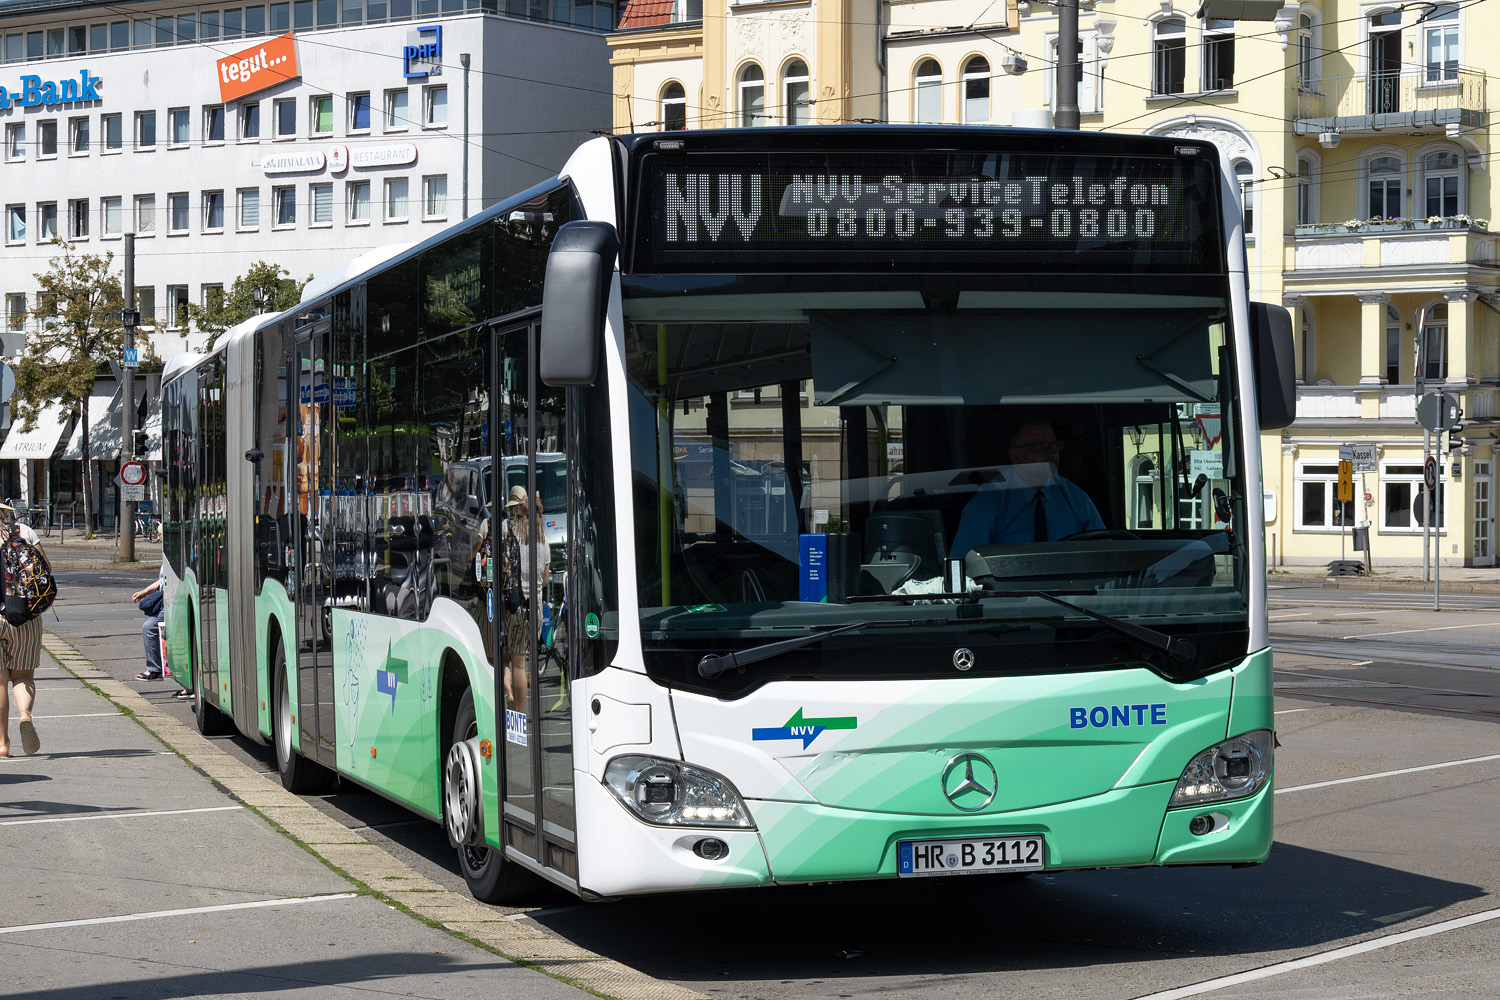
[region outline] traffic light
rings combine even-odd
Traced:
[[[1336,500],[1342,503],[1354,501],[1354,495],[1353,465],[1351,461],[1343,460],[1338,462],[1338,477],[1336,493]]]
[[[137,459],[143,457],[148,451],[150,447],[151,441],[146,431],[142,429],[135,429],[133,432],[133,439],[134,455]]]

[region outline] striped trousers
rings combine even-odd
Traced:
[[[23,671],[35,670],[39,664],[42,647],[43,626],[40,616],[19,626],[12,626],[0,618],[0,655],[0,665],[10,670]]]

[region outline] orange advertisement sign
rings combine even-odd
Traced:
[[[288,33],[217,61],[217,69],[221,100],[227,102],[255,93],[285,81],[297,78],[299,74],[292,34]]]

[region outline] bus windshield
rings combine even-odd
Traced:
[[[639,597],[648,635],[688,635],[711,624],[765,640],[848,622],[910,617],[916,604],[930,623],[974,614],[1022,620],[1063,613],[1034,594],[1054,593],[1108,616],[1156,616],[1164,622],[1244,622],[1246,603],[1243,551],[1236,538],[1244,491],[1236,434],[1226,278],[1043,279],[835,278],[808,292],[805,279],[628,278],[625,308]]]

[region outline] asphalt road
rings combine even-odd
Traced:
[[[1500,596],[1464,595],[1469,607],[1434,613],[1422,594],[1333,591],[1302,584],[1274,587],[1272,613],[1278,652],[1277,844],[1269,863],[1255,868],[1149,869],[1072,872],[1018,879],[982,877],[674,895],[587,905],[560,895],[541,900],[532,918],[593,951],[717,998],[963,997],[1173,998],[1378,998],[1402,996],[1494,998],[1493,956],[1500,953],[1500,854],[1494,847],[1500,814],[1500,666],[1492,652],[1500,638]],[[374,830],[383,846],[444,885],[461,886],[441,831],[366,792],[345,790],[319,799],[319,807],[345,824]],[[86,636],[138,634],[139,614],[125,600],[139,578],[92,571],[71,580],[61,572],[64,586],[95,589]],[[270,770],[269,750],[234,737],[223,744],[252,765]]]

